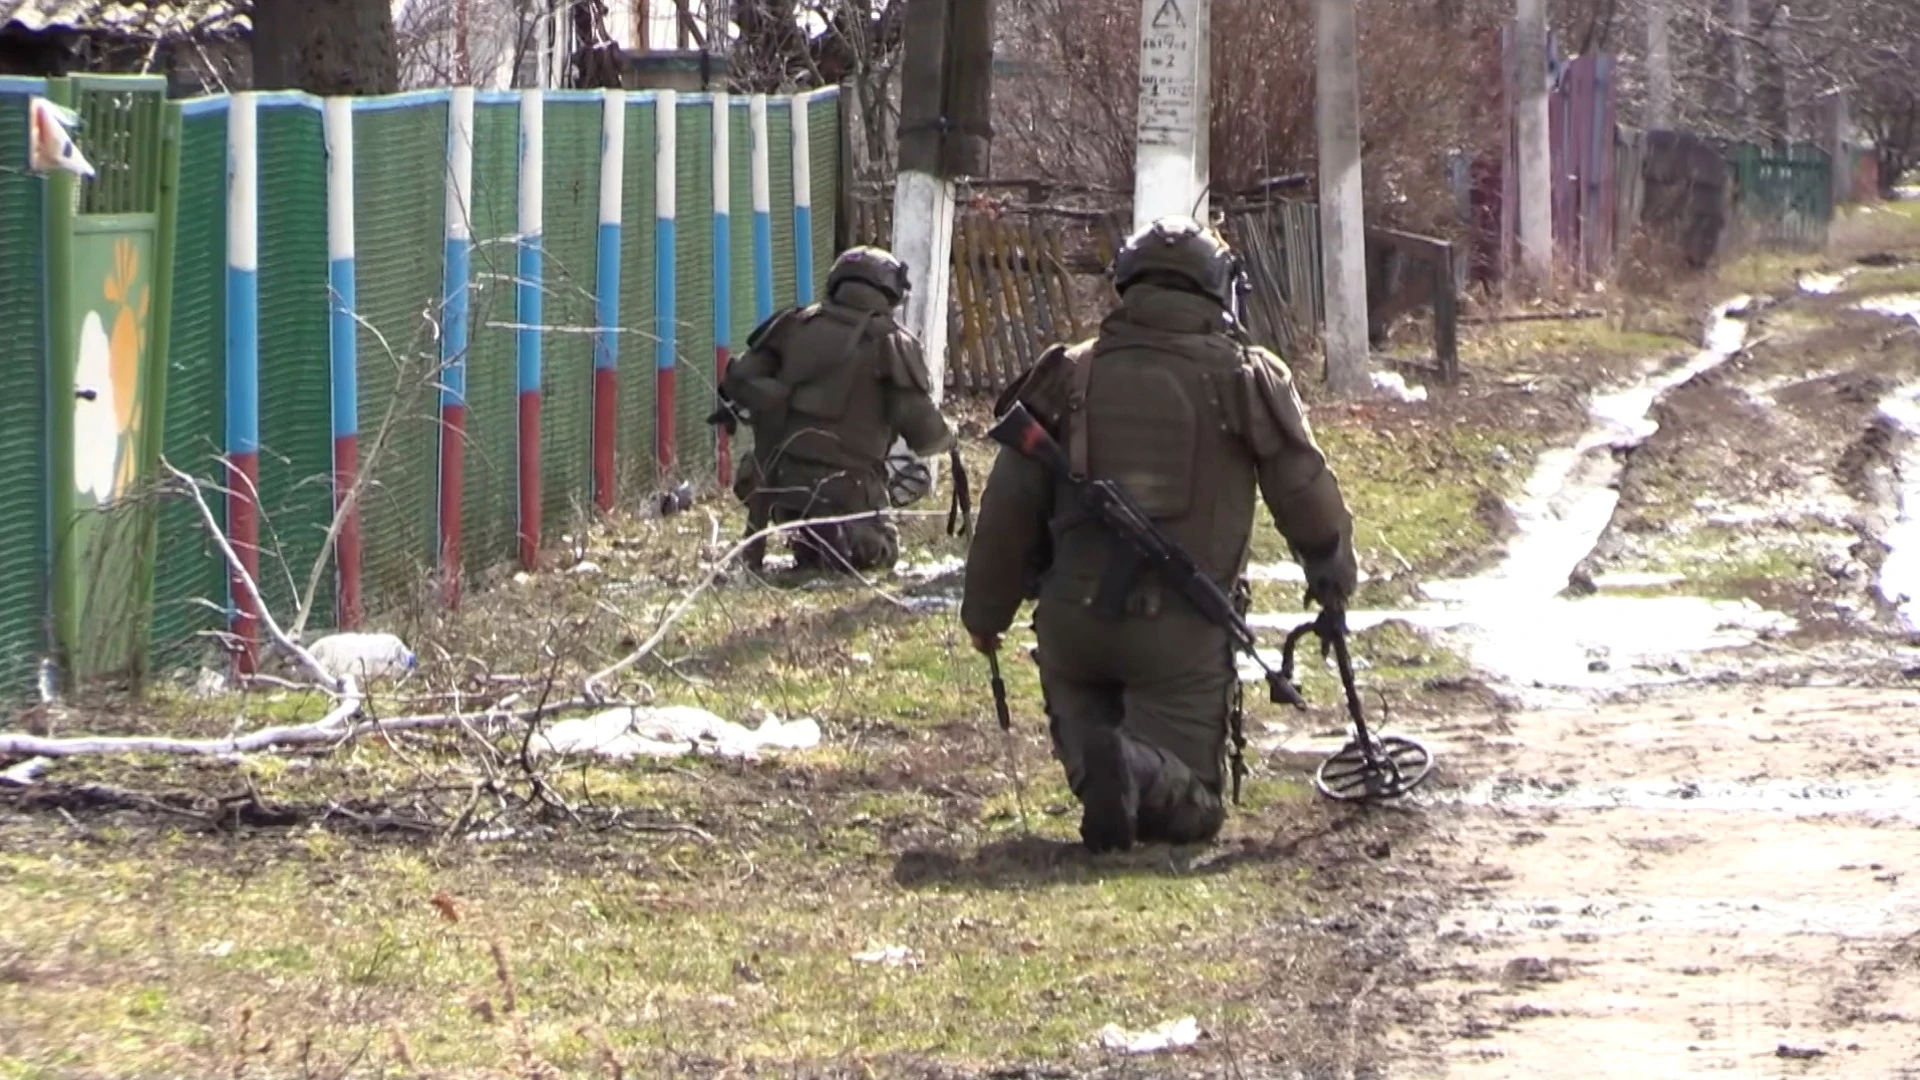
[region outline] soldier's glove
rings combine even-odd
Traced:
[[[1345,613],[1347,602],[1357,587],[1358,572],[1351,545],[1343,537],[1325,546],[1299,552],[1306,580],[1306,604],[1319,604],[1322,610],[1315,624],[1316,635],[1320,640],[1323,661],[1331,651],[1333,638],[1346,634]]]
[[[716,391],[717,406],[705,421],[708,425],[721,426],[730,435],[737,434],[740,411],[723,391]]]
[[[1309,549],[1295,548],[1305,575],[1307,602],[1320,604],[1323,608],[1344,607],[1357,588],[1358,570],[1352,545],[1343,537],[1325,545]]]

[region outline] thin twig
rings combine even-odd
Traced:
[[[246,568],[214,516],[202,492],[200,482],[162,457],[160,465],[175,479],[187,485],[204,524],[249,595],[262,622],[275,642],[297,659],[330,692],[345,696],[350,690],[350,680],[335,677],[310,653],[286,634],[268,608],[256,582]]]
[[[589,700],[604,694],[604,682],[641,661],[657,649],[680,619],[690,610],[694,603],[724,575],[736,557],[753,544],[779,534],[806,528],[873,519],[885,513],[898,517],[942,517],[938,511],[871,511],[845,515],[798,520],[771,525],[741,540],[721,556],[697,585],[686,593],[667,613],[652,635],[619,661],[595,673],[585,681],[583,689]]]

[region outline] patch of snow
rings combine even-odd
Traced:
[[[1150,1054],[1197,1044],[1201,1034],[1197,1021],[1194,1017],[1189,1016],[1159,1024],[1152,1028],[1141,1031],[1131,1031],[1110,1023],[1099,1031],[1099,1044],[1106,1049],[1130,1055]]]
[[[642,757],[669,758],[702,753],[753,760],[770,750],[806,750],[820,745],[820,725],[810,717],[786,721],[768,715],[757,729],[750,729],[699,708],[687,706],[613,708],[590,716],[557,722],[534,740],[536,750],[545,753],[590,755],[620,760]]]
[[[910,948],[899,945],[889,945],[870,949],[850,956],[853,962],[891,967],[919,967],[920,963]]]
[[[910,563],[904,560],[897,563],[894,568],[895,574],[900,577],[912,580],[929,580],[958,573],[964,570],[965,562],[962,557],[949,555],[938,559],[924,562]]]
[[[1474,665],[1510,686],[1579,691],[1613,688],[1625,678],[1640,685],[1688,677],[1680,657],[1752,644],[1765,634],[1793,628],[1794,620],[1747,602],[1727,602],[1691,597],[1565,596],[1569,575],[1592,550],[1613,518],[1623,464],[1616,451],[1639,445],[1659,430],[1652,409],[1663,394],[1726,362],[1745,346],[1747,327],[1736,315],[1748,309],[1752,299],[1740,296],[1716,309],[1703,349],[1685,363],[1590,402],[1591,425],[1574,445],[1542,454],[1512,511],[1519,532],[1502,561],[1488,572],[1470,579],[1424,583],[1425,605],[1398,611],[1349,611],[1349,627],[1357,632],[1394,620],[1458,639]],[[1292,613],[1255,615],[1248,622],[1257,627],[1288,629],[1310,616]],[[1243,679],[1258,679],[1258,669],[1248,663],[1240,669]]]
[[[1371,374],[1372,385],[1374,390],[1401,402],[1410,403],[1425,402],[1428,398],[1428,389],[1424,386],[1409,386],[1399,373],[1376,371]]]
[[[1902,294],[1870,298],[1855,305],[1857,309],[1884,315],[1898,319],[1910,319],[1920,325],[1920,294]]]
[[[1803,292],[1819,295],[1830,295],[1839,291],[1845,286],[1847,279],[1856,271],[1850,268],[1837,273],[1827,273],[1813,272],[1802,275],[1797,281],[1798,288]]]
[[[1908,444],[1901,454],[1897,468],[1898,484],[1898,517],[1881,539],[1889,549],[1880,569],[1878,590],[1883,599],[1897,610],[1902,627],[1910,634],[1920,632],[1920,618],[1916,617],[1915,605],[1920,602],[1920,445],[1920,385],[1906,388],[1882,401],[1879,411],[1908,434]]]
[[[400,677],[417,666],[417,657],[397,636],[387,633],[335,633],[322,638],[309,647],[309,651],[325,670],[335,678],[352,677],[359,680]]]
[[[1286,561],[1267,563],[1249,563],[1245,570],[1245,578],[1251,582],[1269,582],[1305,584],[1304,570],[1299,564]],[[1363,583],[1372,580],[1370,575],[1363,570],[1359,574],[1358,580]]]

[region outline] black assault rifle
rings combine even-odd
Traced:
[[[1203,618],[1226,630],[1236,648],[1251,657],[1265,674],[1271,702],[1305,709],[1306,702],[1287,674],[1268,665],[1257,652],[1255,635],[1232,599],[1185,551],[1164,534],[1122,488],[1110,480],[1075,476],[1064,450],[1020,402],[1015,401],[987,433],[995,441],[1037,461],[1075,492],[1083,509],[1124,545],[1098,587],[1094,609],[1114,617],[1123,613],[1126,596],[1141,569],[1151,569],[1192,604]]]
[[[1377,740],[1368,733],[1346,648],[1344,611],[1326,610],[1319,620],[1298,627],[1286,639],[1282,666],[1276,670],[1257,653],[1255,637],[1240,608],[1196,562],[1153,523],[1151,519],[1114,481],[1077,476],[1060,445],[1020,402],[1015,401],[988,431],[993,440],[1038,462],[1074,492],[1082,508],[1123,545],[1096,589],[1095,610],[1114,616],[1123,614],[1126,597],[1141,570],[1149,567],[1191,603],[1203,618],[1227,631],[1235,648],[1249,656],[1264,673],[1272,703],[1306,709],[1305,699],[1291,680],[1295,645],[1306,632],[1318,632],[1324,648],[1337,654],[1350,717],[1357,737],[1321,767],[1315,785],[1332,799],[1396,797],[1420,782],[1431,768],[1431,756],[1420,744],[1399,737]],[[1236,706],[1231,715],[1235,801],[1244,768],[1240,709]]]

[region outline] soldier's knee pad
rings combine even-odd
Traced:
[[[1224,824],[1226,810],[1217,791],[1172,753],[1130,738],[1127,747],[1128,762],[1140,794],[1137,818],[1138,837],[1141,841],[1186,844],[1206,842],[1216,837]]]
[[[1189,797],[1171,805],[1152,807],[1142,806],[1138,815],[1138,836],[1142,842],[1160,842],[1176,845],[1206,843],[1216,838],[1223,827],[1226,815],[1225,808],[1218,796],[1197,785],[1196,797]]]

